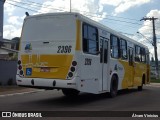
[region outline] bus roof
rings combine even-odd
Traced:
[[[75,12],[59,12],[55,13],[49,13],[39,14],[31,16],[27,16],[25,19],[25,20],[31,18],[36,17],[49,16],[64,15],[73,15],[82,21],[86,22],[92,25],[108,32],[116,36],[127,40],[134,43],[135,44],[140,45],[148,49],[149,48],[145,45],[139,42],[124,35],[106,26],[91,19],[79,13]]]

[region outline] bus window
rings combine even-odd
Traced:
[[[135,60],[136,62],[140,62],[141,60],[141,58],[140,47],[136,45],[135,48]]]
[[[98,31],[96,27],[91,26],[87,24],[83,24],[83,52],[90,54],[97,54],[98,48]]]
[[[132,66],[133,66],[133,48],[129,47],[128,49],[129,59],[129,65]]]
[[[127,55],[127,44],[126,40],[122,39],[120,41],[120,48],[121,52],[120,50],[121,54],[121,58],[125,60],[125,58],[126,60],[128,56]]]
[[[146,53],[145,48],[141,48],[141,61],[145,63],[146,63]]]
[[[118,38],[115,36],[111,36],[111,48],[110,46],[111,50],[111,57],[114,58],[118,58],[119,57],[118,46]]]

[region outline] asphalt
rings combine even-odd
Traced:
[[[118,96],[112,99],[104,95],[100,95],[88,94],[83,93],[77,97],[75,98],[68,98],[63,95],[61,91],[51,90],[39,92],[36,91],[39,89],[22,88],[14,86],[10,86],[6,87],[3,88],[3,94],[5,91],[4,97],[0,97],[0,111],[45,111],[62,111],[61,114],[63,114],[63,111],[125,111],[149,111],[154,111],[157,113],[156,111],[160,111],[160,103],[159,105],[160,97],[160,91],[159,93],[160,84],[158,83],[151,83],[151,84],[144,86],[144,90],[141,92],[137,91],[137,89],[122,91],[118,94]],[[55,118],[49,117],[44,118],[47,120],[51,119],[52,120],[64,120],[62,119],[69,120],[81,120],[79,119],[88,120],[106,120],[106,118],[104,117],[84,117],[80,116],[82,117],[53,117]],[[15,95],[8,96],[8,91],[12,91],[14,95],[15,93],[16,94],[28,92],[37,92],[37,93],[21,95]],[[116,117],[107,118],[107,119],[116,120],[127,120],[132,118],[130,117]],[[146,119],[150,120],[153,118],[141,118],[146,120]],[[0,92],[2,95],[2,87],[0,87]],[[17,120],[20,118],[15,118],[15,120]],[[134,119],[138,119],[140,118],[136,118]],[[148,113],[151,114],[150,112]]]
[[[0,96],[5,95],[10,95],[23,93],[27,93],[36,92],[40,91],[40,90],[32,88],[21,87],[14,85],[16,86],[0,86]]]
[[[0,86],[0,95],[10,95],[14,94],[27,93],[31,93],[33,92],[44,91],[42,90],[31,88],[21,87],[17,86]],[[151,83],[146,86],[149,86],[160,87],[160,83]]]

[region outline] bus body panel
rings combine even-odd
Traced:
[[[50,78],[61,79],[65,80],[67,77],[67,75],[71,65],[75,51],[76,29],[76,20],[75,16],[71,15],[62,16],[52,15],[54,16],[47,15],[42,17],[41,16],[37,17],[32,17],[25,20],[23,30],[21,41],[21,48],[19,56],[19,58],[22,62],[23,74],[22,76],[28,78]]]
[[[81,15],[73,13],[65,13],[60,14],[56,14],[49,14],[26,18],[24,22],[20,47],[19,59],[22,63],[18,63],[17,78],[17,84],[21,86],[25,86],[39,88],[53,88],[62,89],[66,88],[71,89],[75,89],[82,92],[92,93],[97,94],[106,92],[110,92],[111,82],[112,76],[116,74],[118,81],[118,90],[134,87],[140,86],[142,83],[142,78],[144,74],[146,82],[144,83],[149,83],[149,63],[145,64],[134,61],[135,47],[134,45],[139,42],[133,41],[129,38],[122,35],[89,19]],[[83,23],[96,27],[98,31],[98,39],[99,49],[96,55],[88,54],[83,51]],[[133,53],[132,58],[133,59],[132,64],[129,64],[129,58],[122,60],[121,58],[115,59],[111,57],[110,44],[111,39],[109,38],[112,34],[120,38],[127,40],[127,50],[131,49]],[[105,58],[104,53],[105,47],[107,50],[107,62],[101,61],[101,57]],[[139,45],[146,48],[146,52],[149,49],[144,46]],[[18,68],[22,65],[22,69]],[[20,72],[23,71],[23,74]]]

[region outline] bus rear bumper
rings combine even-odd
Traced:
[[[16,78],[17,85],[20,86],[35,88],[46,89],[59,89],[64,88],[77,89],[76,79],[78,79],[78,77],[75,77],[71,80],[54,79],[36,78],[23,78],[18,76],[20,75],[17,75]]]

